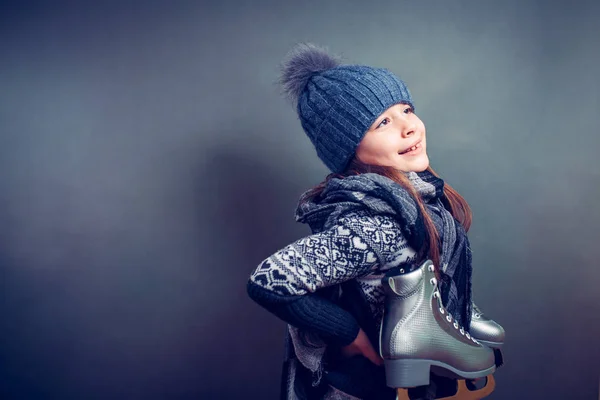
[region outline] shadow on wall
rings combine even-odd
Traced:
[[[281,173],[271,155],[254,153],[221,145],[207,152],[210,156],[202,179],[204,187],[202,195],[207,205],[207,220],[205,229],[211,229],[209,248],[217,249],[224,259],[217,264],[209,266],[219,271],[213,275],[229,305],[211,325],[210,332],[204,332],[210,363],[203,372],[209,385],[202,394],[211,398],[278,398],[285,324],[251,301],[246,294],[246,283],[251,273],[260,262],[274,252],[297,239],[310,233],[307,227],[294,223],[294,212],[299,196],[304,189],[293,183],[293,175],[281,175],[287,171],[295,171],[294,166],[286,161],[286,169]]]

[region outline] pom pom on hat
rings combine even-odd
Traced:
[[[329,54],[325,48],[309,43],[301,43],[289,52],[282,64],[281,71],[280,82],[286,95],[296,104],[300,95],[302,94],[310,78],[319,73],[339,66],[340,62],[338,58]]]

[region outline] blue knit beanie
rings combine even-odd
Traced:
[[[338,59],[328,54],[325,49],[309,44],[300,44],[291,51],[283,63],[280,82],[287,94],[295,104],[303,129],[315,147],[318,156],[332,172],[343,172],[355,154],[356,149],[366,132],[378,117],[388,108],[399,103],[405,103],[414,108],[410,93],[404,82],[388,70],[359,65],[341,65]]]

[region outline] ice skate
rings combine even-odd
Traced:
[[[493,348],[496,362],[496,367],[498,368],[503,365],[503,354],[501,349],[504,342],[505,334],[504,328],[496,322],[488,317],[473,302],[472,307],[471,322],[469,332],[472,336],[481,343],[489,347]]]
[[[456,380],[456,386],[454,390],[454,394],[442,397],[436,397],[436,400],[474,400],[483,399],[493,392],[495,388],[495,383],[493,375],[489,374],[486,378],[482,378],[476,381],[468,380]],[[420,397],[412,397],[409,390],[398,388],[397,393],[396,400],[411,400],[415,398],[422,398]],[[483,381],[486,383],[480,388],[476,387],[482,385],[476,385],[479,381]]]
[[[470,328],[469,330],[472,337],[473,337],[481,343],[487,346],[497,349],[501,349],[505,336],[505,331],[503,327],[493,320],[484,315],[482,311],[473,303],[472,308],[472,314]]]
[[[494,390],[494,381],[491,375],[496,369],[494,350],[482,344],[459,325],[443,306],[432,262],[428,260],[417,269],[409,273],[383,278],[383,284],[386,296],[383,321],[380,332],[380,354],[384,360],[387,386],[398,389],[398,400],[409,399],[407,388],[430,385],[430,373],[457,379],[457,393],[445,399],[481,399]],[[486,386],[477,390],[469,390],[468,384],[472,386],[473,380],[487,377]]]

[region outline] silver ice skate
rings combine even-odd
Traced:
[[[472,337],[473,337],[481,343],[492,348],[501,349],[504,342],[505,334],[504,328],[498,323],[484,315],[482,311],[473,303],[472,307],[471,322],[469,330]]]
[[[394,388],[407,388],[428,385],[430,381],[430,372],[459,379],[478,379],[492,374],[496,368],[493,349],[483,345],[463,329],[443,307],[432,261],[427,260],[417,269],[409,273],[383,278],[383,284],[386,295],[384,315],[380,332],[380,354],[384,360],[387,385]]]

